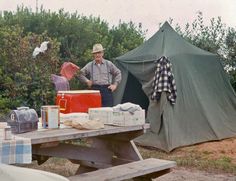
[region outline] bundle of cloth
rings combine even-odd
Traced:
[[[127,111],[131,114],[134,114],[135,111],[141,111],[142,109],[139,105],[128,102],[127,103],[119,104],[115,106],[113,106],[113,111],[116,112]]]
[[[88,113],[68,113],[66,114],[60,113],[60,121],[62,121],[65,126],[70,126],[74,128],[76,128],[82,130],[89,130],[98,129],[102,129],[104,128],[104,124],[101,121],[97,120],[90,120],[89,117]]]

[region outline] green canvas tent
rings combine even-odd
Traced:
[[[139,144],[158,148],[166,151],[170,151],[178,147],[213,140],[219,140],[231,137],[236,136],[236,95],[230,83],[221,63],[220,57],[216,55],[196,47],[188,42],[175,32],[167,22],[166,22],[155,35],[138,47],[115,59],[116,64],[122,72],[122,81],[114,96],[115,104],[119,103],[130,102],[141,105],[147,111],[147,115],[146,121],[150,123],[151,129],[152,130],[135,140]],[[154,74],[156,68],[155,61],[165,55],[171,63],[177,88],[177,97],[176,102],[173,106],[167,99],[163,92],[159,101],[154,101],[149,98],[152,91],[152,85]]]

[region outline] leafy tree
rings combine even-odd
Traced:
[[[113,58],[121,55],[137,47],[144,42],[144,33],[142,30],[142,25],[140,24],[138,28],[133,22],[125,23],[121,23],[121,21],[117,27],[115,27],[113,26],[111,30],[109,32],[112,37],[112,41],[110,43],[107,47],[108,55],[109,58]]]
[[[56,12],[45,11],[42,7],[36,14],[29,9],[22,6],[18,8],[15,13],[6,11],[0,16],[0,47],[2,51],[0,53],[0,108],[4,108],[0,112],[5,112],[18,106],[25,105],[32,107],[38,110],[41,105],[46,104],[52,104],[55,93],[49,78],[51,73],[58,73],[61,65],[65,61],[70,61],[82,67],[92,59],[91,50],[93,44],[98,42],[103,44],[106,49],[105,56],[109,59],[120,55],[134,48],[143,42],[143,36],[140,25],[139,29],[131,22],[128,24],[122,23],[117,27],[113,27],[109,29],[108,23],[98,18],[90,16],[91,17],[80,16],[77,12],[72,14],[63,11],[63,9]],[[52,43],[52,47],[47,53],[39,55],[36,59],[32,58],[33,49],[46,39]],[[77,80],[73,79],[70,83],[72,89],[76,89],[81,88]]]
[[[49,37],[55,38],[61,43],[60,50],[60,56],[62,61],[71,60],[81,66],[85,65],[90,58],[91,60],[91,48],[93,44],[99,42],[103,44],[106,48],[106,54],[107,58],[112,58],[121,55],[120,53],[123,53],[134,48],[143,42],[144,36],[143,32],[141,30],[141,23],[138,28],[131,22],[127,24],[125,23],[120,23],[117,28],[113,26],[111,30],[110,30],[107,22],[98,17],[88,16],[90,17],[81,16],[76,12],[72,14],[66,12],[62,9],[57,12],[52,12],[44,10],[42,7],[38,13],[35,13],[26,7],[22,6],[18,7],[16,13],[9,12],[5,11],[2,16],[0,24],[8,25],[18,25],[24,28],[22,33],[27,34],[28,32],[32,32],[37,34],[41,34],[46,31]]]
[[[50,79],[50,75],[58,71],[59,67],[59,60],[58,53],[60,44],[55,40],[48,37],[46,34],[38,35],[31,33],[23,37],[23,29],[18,26],[13,26],[11,27],[0,27],[0,46],[2,51],[0,51],[0,87],[1,85],[0,94],[0,107],[5,107],[5,109],[1,109],[0,112],[3,113],[7,112],[10,109],[14,109],[19,106],[28,106],[34,108],[38,111],[41,105],[48,104],[52,104],[54,100],[53,91],[54,89]],[[32,53],[35,47],[40,45],[40,43],[46,40],[50,41],[52,47],[42,54],[38,55],[35,59],[32,57]]]
[[[236,90],[236,30],[232,28],[228,28],[227,34],[226,35],[225,44],[226,46],[225,50],[226,50],[227,63],[229,66],[228,72],[231,76],[231,82],[235,90]]]
[[[60,55],[62,62],[69,60],[82,65],[83,66],[90,57],[90,51],[88,51],[88,47],[91,48],[94,43],[99,42],[106,44],[110,41],[108,35],[109,31],[108,24],[104,21],[99,18],[81,16],[77,13],[70,14],[62,9],[57,12],[59,13],[47,11],[42,8],[41,7],[40,12],[36,13],[32,12],[28,8],[19,6],[15,14],[5,11],[3,17],[3,24],[8,26],[11,25],[18,25],[24,28],[23,32],[25,35],[29,32],[40,34],[44,33],[46,31],[49,37],[56,38],[61,43],[60,50]]]

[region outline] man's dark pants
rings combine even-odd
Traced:
[[[102,107],[112,107],[113,105],[113,98],[112,91],[109,89],[108,88],[109,85],[92,85],[92,89],[95,90],[99,90],[101,94],[102,102]]]

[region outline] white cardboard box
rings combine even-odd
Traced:
[[[60,113],[60,121],[63,122],[67,120],[78,120],[85,121],[89,120],[89,116],[88,113],[81,113],[77,112],[79,113],[68,113],[66,114]]]
[[[141,111],[136,111],[132,114],[129,112],[113,112],[113,125],[123,126],[136,125],[141,125],[145,124],[145,111],[143,110],[139,110]]]
[[[89,119],[92,120],[96,120],[100,121],[104,124],[112,124],[113,122],[113,109],[110,107],[104,107],[100,108],[90,108],[88,109]]]
[[[105,124],[116,125],[120,126],[137,125],[141,125],[145,124],[145,110],[135,111],[134,114],[130,114],[132,113],[122,111],[118,112],[114,112],[112,108],[110,107],[104,107],[102,108],[89,108],[88,112],[90,121],[91,120],[98,120]]]

